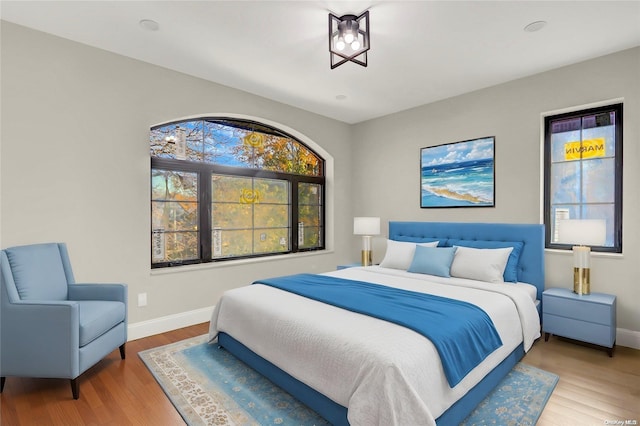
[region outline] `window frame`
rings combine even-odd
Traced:
[[[270,130],[275,134],[289,138],[301,145],[315,155],[319,161],[320,176],[295,174],[256,168],[227,166],[219,164],[150,156],[151,162],[150,176],[155,169],[175,171],[196,172],[198,177],[198,230],[199,258],[180,261],[158,262],[154,263],[152,255],[153,245],[153,224],[151,223],[151,240],[150,263],[152,269],[207,263],[223,262],[244,259],[279,256],[294,253],[318,251],[326,249],[326,161],[317,152],[297,138],[284,131],[267,124],[247,119],[222,117],[196,117],[189,119],[169,122],[154,126],[150,130],[192,121],[238,122],[261,127],[259,131]],[[288,182],[290,203],[289,216],[289,231],[290,247],[287,251],[215,258],[212,253],[211,192],[211,177],[216,174],[241,177],[275,179]],[[300,248],[298,237],[299,210],[298,201],[298,188],[300,183],[317,184],[320,188],[320,225],[319,245],[315,247]],[[150,204],[154,201],[150,196]]]
[[[614,207],[613,246],[597,246],[591,247],[592,252],[615,253],[622,253],[622,225],[623,177],[623,102],[617,102],[609,104],[557,114],[544,115],[543,133],[544,137],[544,203],[545,249],[571,250],[573,245],[552,242],[552,217],[551,212],[552,208],[551,197],[551,130],[550,125],[552,121],[563,120],[574,118],[581,118],[585,116],[601,114],[609,112],[615,112],[615,122],[614,187]],[[578,203],[581,205],[586,203]]]

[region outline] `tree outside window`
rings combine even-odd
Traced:
[[[324,160],[300,141],[282,131],[260,123],[236,119],[202,118],[170,123],[152,128],[150,133],[151,173],[151,213],[152,217],[151,246],[152,268],[324,249]]]

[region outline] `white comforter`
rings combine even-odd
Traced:
[[[435,425],[435,419],[476,384],[522,342],[526,352],[540,335],[539,319],[534,302],[526,292],[511,284],[491,284],[456,278],[442,278],[376,267],[346,269],[325,274],[339,277],[377,283],[471,302],[484,309],[494,322],[503,344],[453,388],[449,387],[436,349],[430,341],[417,333],[398,325],[352,312],[263,285],[251,285],[226,292],[214,310],[210,325],[210,340],[215,339],[219,331],[227,333],[261,356],[296,378],[348,409],[348,419],[351,425]]]

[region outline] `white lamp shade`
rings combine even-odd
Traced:
[[[354,217],[354,235],[366,235],[371,236],[380,234],[380,217]]]
[[[606,220],[588,219],[581,220],[577,219],[558,220],[558,243],[581,245],[588,246],[601,246],[605,244],[606,238]]]

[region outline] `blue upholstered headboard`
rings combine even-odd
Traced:
[[[452,239],[498,241],[523,242],[523,247],[517,269],[518,281],[535,285],[538,290],[538,300],[541,300],[544,289],[544,225],[536,224],[471,223],[445,222],[397,222],[391,221],[389,225],[389,239],[401,241],[410,241],[414,242],[439,240],[441,245],[447,245],[446,241]]]

